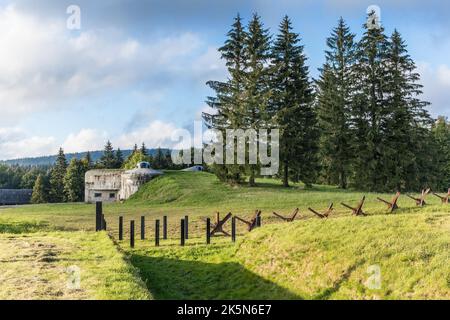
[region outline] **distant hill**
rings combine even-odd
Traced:
[[[56,154],[51,156],[45,156],[24,158],[8,160],[0,161],[0,164],[14,165],[25,166],[44,166],[53,165],[56,160]],[[66,157],[69,162],[72,158],[80,159],[86,156],[87,152],[81,152],[79,153],[67,153]],[[101,158],[103,151],[90,151],[92,158],[94,162]],[[132,152],[132,150],[121,150],[126,159]],[[157,149],[148,149],[148,153],[153,156],[157,153]],[[162,148],[162,152],[170,151],[170,149],[166,149]]]

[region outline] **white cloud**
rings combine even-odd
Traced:
[[[75,152],[95,150],[101,150],[105,144],[107,137],[107,133],[94,129],[82,129],[81,131],[75,134],[71,133],[65,140],[62,146],[65,152]]]
[[[20,158],[35,155],[44,155],[53,154],[55,151],[55,145],[56,141],[54,137],[30,136],[22,129],[17,127],[13,127],[11,128],[0,128],[0,159],[5,159]]]
[[[173,133],[180,129],[174,124],[157,120],[151,122],[147,125],[124,134],[120,136],[116,139],[114,139],[115,143],[122,148],[129,148],[135,144],[135,143],[140,144],[141,142],[145,142],[148,148],[165,147],[173,148],[177,141],[172,141],[172,137]]]
[[[450,67],[446,65],[440,65],[437,69],[437,77],[440,83],[444,86],[450,88]]]
[[[433,116],[443,115],[450,117],[450,67],[444,64],[434,67],[429,63],[425,62],[421,62],[417,64],[418,66],[418,71],[421,76],[421,81],[424,86],[423,90],[424,94],[424,99],[431,102],[430,110]]]
[[[39,156],[56,154],[61,145],[66,153],[70,153],[88,151],[102,150],[107,140],[110,140],[115,148],[130,149],[136,142],[139,146],[143,141],[150,148],[155,148],[159,147],[168,148],[181,148],[179,141],[172,139],[173,135],[183,129],[172,123],[156,120],[150,122],[146,125],[126,133],[117,135],[111,134],[105,131],[89,128],[82,129],[78,132],[69,134],[61,144],[53,136],[36,136],[28,134],[23,128],[15,127],[8,127],[0,128],[0,160]]]
[[[91,29],[74,35],[66,29],[64,20],[46,20],[18,10],[14,5],[0,8],[0,42],[3,48],[0,53],[0,125],[15,123],[23,116],[29,116],[34,112],[64,108],[72,101],[91,95],[100,95],[140,85],[147,94],[156,93],[179,76],[190,78],[189,85],[195,82],[204,82],[209,73],[216,73],[219,67],[211,48],[206,47],[198,35],[189,32],[181,33],[166,37],[155,37],[146,42],[127,36],[119,30],[111,29]]]

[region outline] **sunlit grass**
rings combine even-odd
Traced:
[[[118,251],[106,233],[80,232],[37,232],[29,234],[0,234],[0,300],[19,299],[23,300],[34,299],[127,299],[147,299],[151,297],[140,278],[137,269],[124,259],[123,254]],[[79,287],[67,284],[72,279],[68,267],[80,268]]]
[[[118,216],[124,216],[125,240],[120,242],[120,246],[138,269],[147,288],[156,299],[427,299],[450,299],[450,247],[450,206],[441,204],[439,199],[430,195],[424,208],[417,207],[412,199],[402,196],[399,201],[400,209],[392,214],[375,198],[380,197],[390,200],[393,195],[344,191],[328,186],[314,186],[311,190],[297,184],[288,189],[282,188],[278,180],[268,179],[258,180],[259,187],[231,187],[220,183],[213,175],[206,173],[169,172],[164,176],[147,184],[130,200],[122,204],[104,204],[104,211],[110,236],[118,240]],[[95,226],[95,204],[44,204],[0,209],[0,248],[7,262],[9,275],[23,274],[32,278],[41,267],[31,258],[13,262],[13,243],[19,243],[23,238],[58,247],[58,260],[49,263],[56,268],[40,273],[55,290],[46,291],[49,286],[39,284],[37,289],[31,289],[17,281],[8,282],[2,287],[0,296],[20,298],[80,298],[131,299],[150,298],[136,271],[103,233],[91,233]],[[217,210],[223,216],[229,212],[249,220],[256,208],[262,211],[262,228],[248,233],[244,224],[238,223],[238,241],[235,245],[227,238],[213,238],[212,246],[205,246],[205,223],[202,217],[209,216],[213,221]],[[62,276],[68,264],[79,264],[86,270],[84,291],[66,293]],[[154,248],[154,227],[156,218],[161,220],[164,215],[168,216],[168,240],[161,240],[161,247]],[[364,283],[369,278],[368,266],[380,267],[382,285],[380,290],[370,290]],[[355,206],[366,195],[365,211],[368,217],[354,217],[340,202]],[[180,220],[189,214],[189,239],[183,248],[179,246]],[[329,220],[320,220],[307,210],[309,206],[319,211],[326,209],[332,201],[336,207]],[[275,217],[272,211],[288,216],[296,207],[301,210],[296,222],[287,224]],[[129,227],[131,219],[136,221],[136,245],[134,249],[129,248]],[[145,240],[140,240],[140,216],[146,216]],[[18,287],[24,294],[13,294]],[[230,232],[230,224],[224,228]]]

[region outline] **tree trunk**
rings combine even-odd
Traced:
[[[249,185],[250,187],[254,187],[256,186],[255,179],[255,170],[253,164],[250,169]]]
[[[347,184],[345,172],[342,169],[341,172],[339,174],[339,180],[340,188],[345,190],[346,188],[347,190]]]
[[[289,169],[288,165],[288,161],[285,161],[284,164],[284,169],[283,182],[283,186],[285,187],[289,187],[289,176],[288,169]]]

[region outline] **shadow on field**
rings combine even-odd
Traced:
[[[221,263],[217,264],[162,258],[151,257],[133,254],[130,259],[133,265],[140,269],[142,277],[155,299],[174,299],[178,300],[189,299],[197,300],[212,299],[232,299],[255,300],[259,299],[264,300],[275,299],[302,299],[302,298],[283,288],[247,270],[238,263]]]
[[[28,222],[14,222],[8,223],[0,221],[0,234],[3,233],[17,234],[26,233],[36,232],[41,231],[48,227],[48,223]]]

